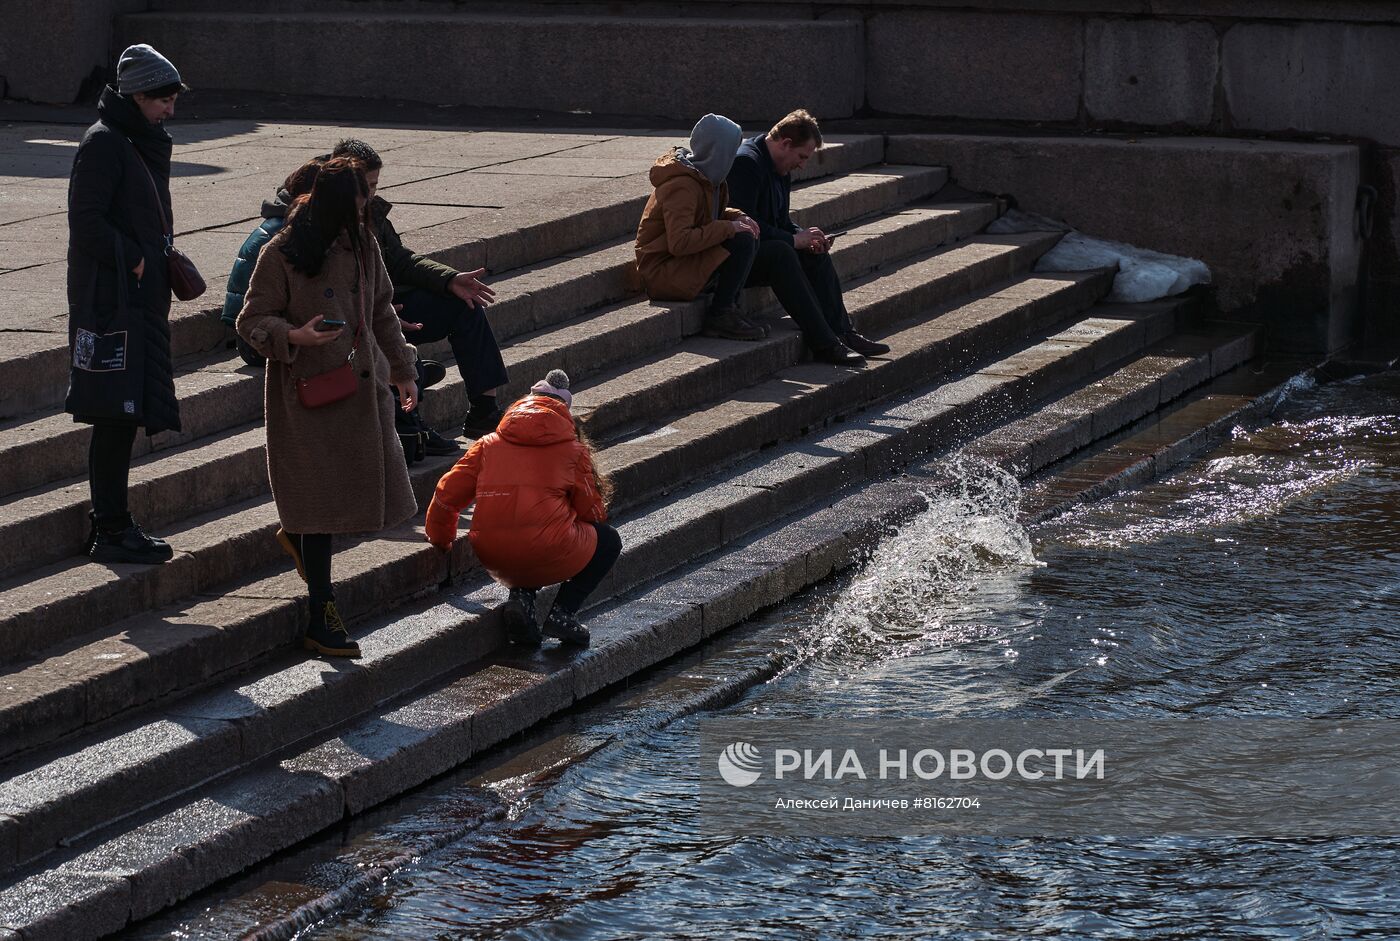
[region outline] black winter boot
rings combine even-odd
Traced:
[[[471,400],[471,406],[464,420],[463,427],[463,437],[471,439],[476,439],[495,432],[504,413],[497,405],[495,396],[473,396]]]
[[[509,642],[520,645],[534,647],[541,643],[541,634],[537,618],[537,589],[514,588],[509,591],[508,599],[501,609]]]
[[[737,307],[727,306],[712,309],[707,315],[702,326],[702,336],[748,341],[761,340],[767,335],[763,328],[752,323],[743,316]]]
[[[563,644],[587,647],[591,638],[587,627],[581,623],[573,612],[566,611],[556,606],[552,608],[543,625],[543,634],[559,639]]]
[[[173,550],[165,541],[146,535],[128,513],[124,526],[113,528],[95,524],[91,533],[92,543],[89,554],[94,561],[108,563],[160,564],[169,561],[173,556]]]
[[[306,649],[328,656],[357,658],[362,654],[357,643],[349,638],[347,630],[334,601],[326,601],[321,603],[313,602],[311,606],[311,618],[303,643]]]

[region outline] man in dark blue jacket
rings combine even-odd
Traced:
[[[839,278],[829,254],[833,239],[815,227],[800,229],[789,218],[791,172],[804,166],[823,141],[817,121],[802,108],[785,117],[766,133],[743,142],[727,179],[731,205],[753,218],[760,227],[760,244],[747,284],[771,286],[786,312],[796,322],[815,358],[827,362],[852,365],[861,363],[864,357],[889,353],[889,346],[869,340],[854,331],[843,301]]]

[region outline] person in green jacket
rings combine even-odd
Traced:
[[[447,338],[465,385],[470,407],[463,423],[463,436],[473,439],[495,431],[501,417],[494,391],[508,379],[500,349],[484,311],[494,298],[494,291],[479,280],[485,269],[463,273],[407,249],[388,217],[393,205],[375,194],[383,162],[376,150],[360,139],[346,139],[335,145],[333,157],[351,157],[363,163],[371,193],[370,216],[395,291],[394,304],[400,306],[405,338],[416,346]]]

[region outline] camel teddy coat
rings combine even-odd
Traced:
[[[510,587],[537,588],[567,580],[578,574],[589,562],[597,547],[597,532],[590,523],[607,521],[606,507],[596,485],[590,450],[578,440],[568,405],[550,396],[530,395],[514,403],[505,413],[496,432],[480,438],[439,482],[425,519],[427,540],[446,550],[455,541],[460,511],[475,502],[469,537],[479,561],[496,580]]]
[[[290,533],[352,533],[380,531],[410,518],[417,510],[395,424],[395,406],[389,383],[415,380],[415,348],[405,341],[392,302],[393,289],[374,238],[365,228],[360,233],[363,263],[358,265],[348,234],[343,233],[330,250],[320,273],[314,278],[294,270],[283,248],[291,227],[283,227],[259,255],[236,326],[237,332],[266,359],[265,378],[266,451],[271,487],[283,528]],[[357,391],[344,400],[312,410],[299,402],[294,380],[327,372],[342,364],[355,346],[355,329],[364,314],[353,364],[358,381]],[[319,348],[289,344],[288,333],[319,315],[347,322],[338,339]]]
[[[648,297],[654,300],[692,300],[703,290],[709,278],[730,254],[722,244],[735,234],[731,221],[743,215],[740,211],[729,207],[727,183],[720,184],[718,205],[726,207],[714,218],[714,185],[697,169],[678,159],[674,150],[658,158],[649,174],[654,189],[646,205],[638,227],[635,247],[638,272]]]

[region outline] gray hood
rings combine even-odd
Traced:
[[[263,201],[261,214],[263,218],[285,218],[290,208],[292,197],[286,189],[279,188],[274,198]]]
[[[738,148],[742,142],[742,131],[739,125],[726,117],[710,113],[701,118],[693,128],[690,138],[688,151],[683,151],[678,155],[683,162],[695,168],[717,187],[725,180],[734,162]]]

